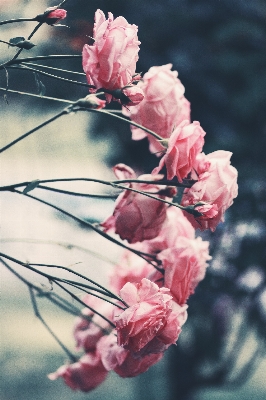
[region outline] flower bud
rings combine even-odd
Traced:
[[[77,103],[77,105],[78,105],[85,108],[98,109],[98,110],[104,108],[106,104],[106,101],[104,100],[99,99],[96,95],[90,94],[92,95],[87,95],[84,99],[80,99]]]
[[[59,22],[63,19],[66,18],[67,14],[66,10],[58,8],[56,6],[54,7],[50,7],[46,9],[44,13],[36,16],[35,20],[39,22],[46,23],[49,25],[53,25],[58,23]]]
[[[136,86],[133,86],[129,85],[131,86],[126,86],[122,89],[122,93],[126,96],[128,100],[125,105],[128,106],[134,106],[140,103],[144,98],[144,93],[142,89],[140,87]]]

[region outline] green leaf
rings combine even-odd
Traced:
[[[39,184],[39,180],[37,180],[39,179],[35,180],[31,182],[24,188],[23,193],[24,194],[26,194],[31,191],[35,189]]]
[[[25,38],[23,37],[13,37],[15,38],[11,38],[9,41],[11,44],[16,45],[20,42],[26,41],[25,40]]]

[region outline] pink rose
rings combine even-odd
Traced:
[[[195,217],[189,214],[185,214],[193,226],[202,230],[209,229],[213,232],[220,221],[224,221],[224,213],[232,204],[234,198],[238,195],[237,174],[237,170],[230,164],[230,160],[232,153],[227,151],[219,150],[207,155],[203,153],[197,156],[194,167],[198,176],[198,181],[190,188],[185,190],[182,200],[182,205],[186,206],[199,204],[195,209],[203,214],[201,217]]]
[[[106,20],[104,13],[98,9],[95,14],[95,20],[93,36],[94,40],[93,45],[84,45],[82,56],[83,69],[86,74],[88,83],[95,86],[98,89],[102,88],[110,90],[120,89],[131,83],[136,67],[136,63],[138,59],[139,45],[137,34],[137,26],[129,24],[122,16],[114,19],[112,13],[108,13],[108,19]],[[112,94],[106,95],[108,101],[112,99]]]
[[[95,350],[98,340],[105,334],[110,330],[110,324],[104,319],[87,308],[85,308],[81,311],[85,318],[79,317],[75,319],[74,327],[74,331],[73,331],[77,349],[83,349],[87,352]],[[88,305],[109,319],[112,319],[114,307],[109,303],[102,300],[92,295],[86,295],[82,300]]]
[[[62,9],[60,9],[55,6],[56,7],[50,7],[46,9],[44,17],[44,22],[45,22],[49,25],[53,25],[57,23],[63,19],[66,18],[67,14],[66,10]],[[50,12],[48,11],[51,10]]]
[[[187,237],[189,239],[195,239],[195,229],[184,215],[180,208],[173,206],[167,208],[165,221],[162,226],[161,230],[157,237],[151,240],[144,242],[144,246],[147,246],[141,251],[152,254],[156,254],[170,247],[174,247],[176,241],[181,236]]]
[[[63,378],[67,386],[74,390],[80,390],[84,392],[87,392],[95,388],[101,384],[106,378],[108,373],[103,365],[99,354],[95,352],[91,352],[86,354],[78,361],[72,364],[66,365],[61,366],[57,371],[48,375],[48,379],[55,380],[59,377]]]
[[[165,164],[167,172],[167,179],[172,179],[176,176],[179,182],[186,178],[191,171],[196,159],[196,157],[202,150],[205,133],[197,120],[190,124],[189,121],[183,121],[176,128],[168,140],[168,144],[167,151],[161,159],[158,167],[154,169],[152,173],[157,174],[163,167]]]
[[[142,194],[128,190],[123,191],[116,200],[114,214],[101,224],[105,231],[109,231],[113,229],[124,240],[126,240],[130,243],[134,243],[153,238],[157,236],[165,219],[167,206],[163,203],[155,199],[150,198]],[[135,183],[130,183],[129,187],[141,191],[147,192],[157,198],[165,199],[165,187],[160,185],[156,185],[156,180],[162,179],[163,175],[142,175],[137,179],[148,180],[153,180],[155,184]],[[132,179],[136,179],[134,172],[128,167],[123,164],[120,164],[113,168],[120,180],[124,174],[126,180],[130,175]],[[170,190],[167,194],[174,195]],[[162,194],[157,193],[161,190]]]
[[[132,107],[128,110],[124,109],[123,112],[133,121],[155,132],[163,138],[169,138],[174,128],[184,120],[190,120],[190,104],[184,96],[184,88],[177,76],[177,71],[171,71],[172,63],[167,65],[152,67],[143,77],[138,86],[143,90],[145,98],[139,105]],[[164,150],[164,148],[155,138],[139,128],[131,126],[133,140],[140,140],[147,136],[150,143],[150,151],[156,153]]]
[[[164,345],[175,343],[179,332],[173,329],[174,335],[169,335],[169,338],[164,337],[164,330],[170,331],[169,327],[167,323],[172,311],[172,297],[168,293],[169,289],[164,288],[160,288],[154,283],[143,277],[140,283],[136,284],[128,283],[121,289],[120,294],[122,298],[129,306],[125,311],[118,310],[114,318],[117,331],[117,339],[118,345],[133,352],[137,353],[156,337],[161,337]]]
[[[117,294],[127,282],[136,283],[140,282],[142,278],[148,277],[149,274],[154,271],[154,267],[143,259],[137,255],[126,249],[122,257],[121,261],[114,268],[110,277],[110,284],[112,288]]]
[[[210,258],[208,250],[209,242],[202,241],[201,237],[193,240],[181,236],[175,243],[175,247],[167,249],[158,254],[158,259],[162,260],[162,265],[164,269],[164,279],[162,283],[165,287],[169,288],[170,292],[174,299],[178,304],[184,304],[192,293],[193,294],[196,287],[200,281],[204,278],[207,266],[207,262]]]
[[[100,353],[102,362],[107,371],[114,370],[120,377],[133,377],[145,372],[149,369],[149,367],[158,362],[162,357],[164,353],[151,354],[141,357],[136,356],[128,350],[125,349],[117,344],[117,339],[115,334],[111,334],[100,339],[97,346],[98,352]]]

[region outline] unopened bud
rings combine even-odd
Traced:
[[[127,100],[128,101],[124,104],[127,106],[133,106],[137,105],[145,98],[143,90],[140,87],[131,85],[130,86],[126,86],[122,89],[122,93],[126,96]]]
[[[105,107],[107,101],[99,99],[96,95],[91,94],[82,99],[78,100],[79,101],[75,104],[81,107],[95,109],[101,109]]]
[[[56,7],[51,7],[47,8],[43,14],[40,14],[36,16],[35,20],[39,22],[46,23],[49,25],[54,25],[56,24],[67,16],[67,11],[63,9],[58,8],[55,6]]]

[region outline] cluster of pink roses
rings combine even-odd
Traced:
[[[89,84],[94,86],[90,91],[97,94],[98,89],[105,91],[107,101],[115,99],[128,106],[123,111],[132,121],[154,132],[155,137],[138,127],[131,126],[133,140],[148,138],[150,151],[162,156],[157,167],[150,174],[137,176],[131,168],[123,164],[116,165],[113,170],[118,179],[123,182],[124,189],[117,199],[113,214],[100,225],[105,232],[114,232],[129,243],[134,251],[126,250],[120,263],[115,267],[110,280],[111,289],[123,300],[116,306],[106,303],[88,294],[83,301],[89,306],[76,321],[74,331],[77,348],[85,351],[85,355],[77,362],[59,368],[57,372],[50,374],[51,380],[61,376],[71,388],[89,391],[101,383],[111,369],[122,377],[132,377],[144,372],[152,365],[160,360],[168,347],[176,342],[187,317],[187,301],[205,275],[209,254],[209,243],[195,237],[195,228],[214,230],[237,195],[237,171],[230,164],[231,153],[220,150],[207,155],[202,152],[205,134],[198,121],[190,122],[190,104],[184,96],[184,88],[170,64],[151,68],[140,80],[135,71],[139,48],[136,25],[129,25],[123,17],[114,18],[110,12],[107,21],[102,11],[96,10],[93,45],[85,45],[83,52],[83,66]],[[173,198],[178,194],[176,186],[186,186],[181,196],[181,204],[184,210],[177,208]],[[90,311],[90,307],[96,309],[104,318]],[[158,173],[164,169],[167,180],[163,181],[164,175]],[[135,253],[148,256],[144,259]]]

